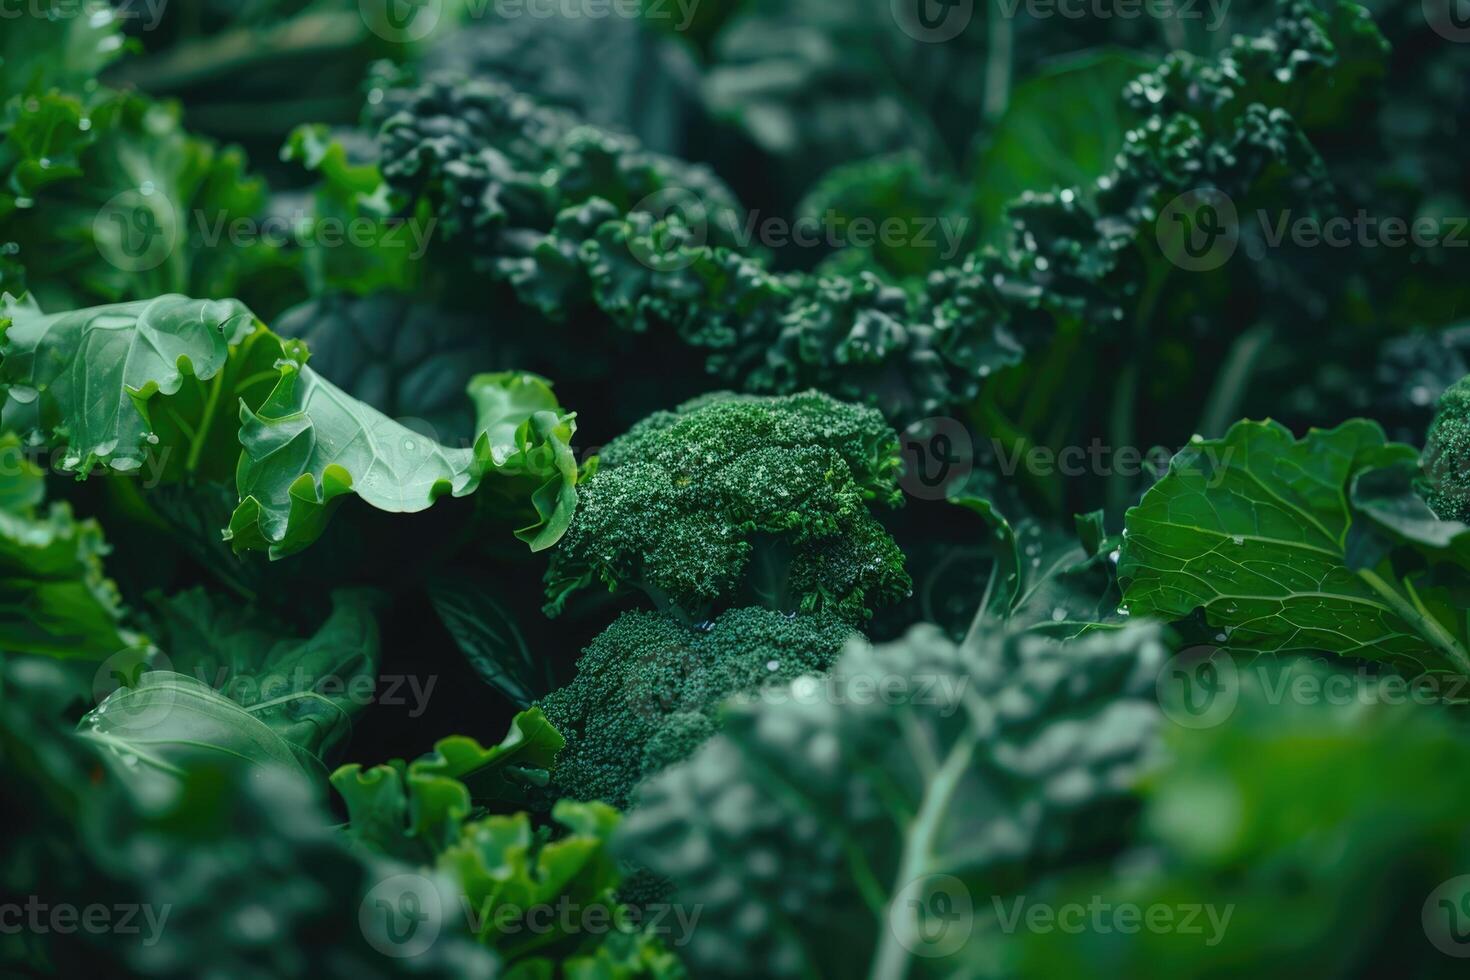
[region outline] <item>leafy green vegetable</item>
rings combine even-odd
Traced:
[[[1241,422],[1221,440],[1198,440],[1174,458],[1167,474],[1128,515],[1119,574],[1130,614],[1179,619],[1201,607],[1209,624],[1223,631],[1219,639],[1236,649],[1299,652],[1324,651],[1361,657],[1409,660],[1470,673],[1463,617],[1438,615],[1421,598],[1422,574],[1441,564],[1464,574],[1453,544],[1463,527],[1427,520],[1420,535],[1405,540],[1423,564],[1406,570],[1381,549],[1365,542],[1364,518],[1357,490],[1376,468],[1413,464],[1417,455],[1409,446],[1388,443],[1377,424],[1356,420],[1297,440],[1280,424]]]
[[[0,371],[7,386],[2,418],[6,427],[34,434],[66,451],[61,463],[63,470],[86,475],[99,465],[124,474],[139,471],[151,456],[166,474],[227,472],[237,454],[228,408],[262,381],[256,371],[282,355],[280,344],[260,331],[252,315],[239,303],[189,300],[178,295],[46,316],[33,304],[6,304]]]
[[[1112,843],[1132,805],[1128,792],[1154,756],[1154,678],[1166,655],[1156,627],[1137,625],[1065,645],[1037,637],[986,636],[973,647],[956,647],[931,628],[919,628],[891,646],[851,645],[826,680],[807,676],[729,711],[723,733],[688,762],[651,779],[619,836],[621,852],[675,881],[683,901],[701,903],[704,919],[687,952],[702,976],[736,975],[752,967],[772,976],[855,975],[896,976],[921,967],[937,976],[965,972],[964,951],[932,944],[933,916],[956,910],[930,901],[920,885],[933,876],[948,876],[967,897],[1009,893],[1025,876]]]
[[[668,979],[711,976],[959,978],[1449,975],[1470,947],[1463,743],[1470,661],[1465,216],[1470,205],[1470,53],[1449,1],[1260,0],[1127,11],[1012,3],[717,0],[618,4],[608,17],[440,0],[203,0],[190,4],[35,1],[0,13],[0,436],[0,975],[26,977]]]
[[[512,611],[476,585],[445,578],[432,581],[428,586],[429,596],[436,612],[477,674],[519,706],[527,706],[550,687],[550,662],[538,663],[528,647]]]
[[[0,377],[7,384],[2,424],[65,450],[60,468],[84,477],[99,465],[121,474],[144,473],[152,483],[189,478],[225,480],[232,471],[241,499],[225,534],[238,550],[266,550],[276,559],[300,550],[319,538],[339,497],[352,493],[378,509],[396,513],[423,511],[442,495],[470,495],[491,475],[498,507],[527,521],[515,533],[538,551],[560,538],[576,505],[577,466],[570,448],[575,416],[562,413],[545,380],[512,372],[476,377],[469,388],[481,414],[475,447],[452,448],[420,435],[345,394],[306,365],[307,353],[301,342],[279,340],[236,301],[212,302],[167,295],[156,300],[43,316],[33,303],[6,302]],[[230,418],[238,405],[238,430]]]
[[[1434,976],[1454,966],[1425,936],[1449,943],[1453,919],[1434,900],[1457,895],[1439,887],[1460,875],[1466,844],[1457,816],[1465,804],[1461,786],[1433,775],[1463,765],[1466,749],[1462,726],[1438,707],[1399,701],[1387,679],[1365,687],[1357,704],[1325,699],[1303,702],[1276,696],[1288,687],[1329,691],[1349,678],[1340,671],[1302,662],[1242,673],[1238,706],[1228,724],[1202,731],[1175,728],[1170,734],[1171,760],[1148,787],[1139,848],[1153,853],[1113,879],[1082,872],[1030,900],[1061,906],[1075,901],[1178,909],[1208,903],[1195,929],[1143,930],[1127,938],[1118,933],[1016,935],[1016,942],[999,950],[1000,974],[1053,975],[1053,971],[1107,969],[1144,977],[1195,975],[1257,963],[1268,977],[1288,977],[1305,972],[1344,975],[1357,963],[1387,959]],[[1291,939],[1281,934],[1285,922],[1294,924]],[[1403,930],[1389,924],[1405,912]],[[1352,901],[1349,897],[1369,894],[1374,901]]]
[[[400,859],[426,861],[441,853],[458,834],[475,801],[511,801],[525,794],[527,786],[545,785],[547,771],[566,742],[535,707],[515,716],[510,730],[500,744],[487,749],[471,738],[456,736],[440,740],[432,752],[407,765],[400,760],[365,770],[357,764],[345,765],[332,774],[332,783],[346,802],[351,819],[350,836],[362,845]]]
[[[147,652],[147,641],[123,623],[124,612],[116,585],[107,578],[101,560],[109,551],[96,521],[77,520],[68,504],[59,501],[42,510],[45,489],[42,472],[26,458],[20,440],[12,434],[0,437],[0,610],[0,650],[98,662],[119,655],[118,666],[125,669],[127,659],[139,659]]]

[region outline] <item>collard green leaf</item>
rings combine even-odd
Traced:
[[[272,558],[280,558],[306,547],[320,535],[338,499],[350,493],[382,511],[407,514],[428,509],[441,495],[465,496],[476,488],[472,451],[448,448],[400,424],[346,394],[308,367],[303,360],[281,360],[277,385],[256,412],[243,404],[239,410],[241,454],[236,483],[241,498],[226,535],[238,550],[268,550]]]
[[[1238,422],[1221,440],[1197,440],[1173,459],[1169,472],[1128,514],[1119,572],[1130,613],[1180,620],[1200,608],[1222,644],[1236,649],[1290,652],[1324,652],[1378,659],[1401,659],[1470,672],[1463,617],[1441,617],[1425,607],[1412,580],[1383,547],[1373,546],[1350,499],[1356,477],[1373,468],[1414,466],[1418,455],[1411,447],[1388,443],[1377,424],[1355,419],[1331,430],[1314,430],[1298,441],[1279,423]],[[1424,549],[1458,539],[1461,528],[1432,521],[1432,515],[1396,512],[1371,492],[1372,478],[1356,492],[1376,528],[1393,527],[1405,542],[1418,547],[1423,558],[1455,566],[1462,561],[1453,554],[1431,555]]]
[[[60,467],[83,477],[99,466],[114,474],[141,474],[151,485],[188,478],[235,483],[241,500],[224,535],[238,551],[266,550],[276,559],[300,550],[319,538],[338,499],[350,493],[379,510],[402,514],[423,511],[442,495],[468,496],[490,476],[487,509],[516,523],[516,534],[538,551],[558,541],[576,505],[577,465],[571,448],[576,416],[561,411],[545,379],[513,372],[478,376],[469,392],[483,418],[475,445],[453,448],[415,431],[348,395],[308,366],[305,345],[273,335],[238,301],[203,301],[171,296],[44,316],[34,303],[7,298],[0,310],[0,382],[6,391],[0,422],[34,442],[63,450]]]
[[[181,781],[191,773],[212,770],[240,773],[248,778],[267,768],[285,769],[307,778],[320,774],[320,764],[305,748],[288,740],[261,716],[267,707],[245,708],[193,678],[167,670],[144,671],[132,686],[118,688],[80,721],[78,736],[95,744],[122,780],[146,803],[163,805],[175,797]]]
[[[1036,630],[1060,637],[1076,636],[1108,624],[1115,625],[1118,596],[1110,551],[1104,552],[1100,514],[1078,516],[1076,536],[1050,528],[1029,517],[1012,525],[990,500],[964,495],[950,498],[952,502],[979,515],[990,529],[989,545],[995,559],[971,630],[1005,627]]]
[[[306,547],[319,536],[339,499],[351,493],[379,510],[409,514],[427,509],[443,495],[462,497],[475,492],[489,476],[493,511],[532,520],[515,533],[538,551],[558,541],[576,506],[577,467],[570,446],[575,416],[561,413],[546,381],[529,374],[480,375],[469,389],[480,410],[479,435],[473,447],[448,447],[411,429],[350,396],[298,359],[287,357],[278,362],[279,382],[257,412],[241,404],[239,436],[243,451],[236,477],[241,500],[226,535],[238,550],[265,550],[278,559]]]
[[[528,521],[514,532],[535,551],[542,551],[559,542],[569,525],[578,501],[576,486],[580,471],[570,444],[576,430],[575,414],[562,411],[547,380],[528,373],[507,372],[480,375],[471,380],[469,392],[477,411],[476,464],[481,474],[495,478],[485,490],[494,511]]]
[[[27,458],[18,438],[11,432],[0,437],[0,650],[95,662],[129,652],[140,661],[150,647],[146,639],[126,626],[122,604],[115,584],[105,575],[102,560],[108,551],[100,526],[93,520],[76,520],[69,505],[61,501],[43,509],[45,486],[42,472]]]
[[[7,301],[0,313],[0,380],[6,385],[3,425],[64,452],[58,466],[83,478],[98,466],[120,474],[141,474],[154,481],[190,473],[221,478],[232,470],[237,453],[233,417],[238,400],[252,394],[257,401],[268,389],[260,386],[282,348],[240,303],[165,295],[157,299],[44,315],[33,302]]]
[[[299,637],[255,608],[230,602],[197,588],[154,603],[159,615],[158,641],[172,670],[191,677],[249,709],[288,740],[322,757],[350,732],[351,719],[373,700],[381,644],[374,612],[378,597],[364,590],[339,590],[332,595],[332,612],[312,636]]]
[[[1156,676],[1167,655],[1156,626],[1134,624],[1065,644],[1038,636],[985,633],[973,645],[956,647],[932,627],[918,627],[901,641],[876,648],[854,643],[825,679],[810,676],[730,707],[723,732],[689,761],[649,781],[618,837],[619,853],[673,880],[680,901],[702,909],[700,925],[683,951],[700,976],[840,976],[967,975],[962,953],[947,955],[929,939],[952,906],[927,902],[922,882],[947,875],[972,896],[1004,895],[1032,875],[1115,844],[1132,804],[1133,785],[1153,762],[1158,712],[1153,700]],[[887,696],[859,697],[856,692],[886,690]]]

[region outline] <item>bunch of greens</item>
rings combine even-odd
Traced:
[[[1470,347],[1463,259],[1470,54],[1449,8],[1321,0],[1244,0],[1193,19],[1096,7],[1057,19],[1036,5],[766,2],[620,4],[613,19],[502,5],[287,0],[159,6],[37,0],[0,31],[0,798],[10,834],[0,881],[0,971],[11,976],[677,978],[692,976],[1044,977],[1079,971],[1162,976],[1448,974],[1470,949],[1470,795],[1453,775],[1470,749]]]

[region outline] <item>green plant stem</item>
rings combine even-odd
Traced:
[[[216,373],[209,386],[205,404],[200,422],[192,437],[186,464],[186,472],[193,474],[197,471],[199,460],[213,424],[213,419],[219,403],[226,371],[222,369]]]
[[[1274,328],[1268,323],[1260,323],[1241,334],[1232,344],[1205,405],[1197,431],[1206,438],[1217,438],[1223,436],[1227,428],[1238,417],[1241,403],[1255,368],[1273,338]]]
[[[1470,678],[1470,656],[1454,637],[1432,616],[1426,614],[1405,599],[1376,573],[1369,569],[1360,569],[1357,574],[1389,604],[1398,615],[1411,625],[1434,647],[1447,656],[1461,674]]]
[[[1150,263],[1146,282],[1141,294],[1134,319],[1131,345],[1116,382],[1109,420],[1109,435],[1113,452],[1132,446],[1135,440],[1135,410],[1139,392],[1142,361],[1159,298],[1169,277],[1168,269],[1159,263]],[[1108,511],[1115,515],[1123,510],[1133,487],[1129,477],[1114,471],[1109,480],[1107,492]]]
[[[983,111],[985,118],[991,122],[1003,115],[1009,104],[1014,42],[1014,30],[1012,21],[1002,10],[1002,4],[993,2],[988,4],[988,51]]]
[[[968,727],[959,742],[952,748],[926,792],[921,806],[910,829],[893,891],[895,896],[903,892],[908,885],[925,874],[930,862],[935,837],[974,753],[977,739],[972,728]],[[893,911],[890,907],[888,921],[880,924],[881,939],[869,976],[870,980],[905,980],[910,960],[908,952],[902,945],[893,924]]]

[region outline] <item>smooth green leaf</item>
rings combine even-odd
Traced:
[[[469,582],[440,578],[429,583],[428,592],[437,614],[476,673],[486,682],[522,708],[549,691],[552,681],[549,661],[536,662],[526,644],[513,612],[491,593],[484,582]]]
[[[1349,498],[1355,476],[1376,467],[1413,466],[1418,455],[1411,447],[1388,443],[1378,424],[1355,419],[1331,430],[1314,430],[1298,441],[1279,423],[1238,422],[1221,440],[1197,440],[1172,459],[1169,472],[1128,514],[1119,572],[1130,614],[1178,620],[1201,608],[1219,643],[1235,649],[1289,652],[1325,652],[1376,659],[1436,660],[1468,673],[1463,617],[1442,621],[1423,606],[1410,579],[1400,577],[1384,548],[1362,548],[1363,534]],[[1360,494],[1377,524],[1412,532],[1421,543],[1459,535],[1419,514],[1410,519]]]
[[[312,636],[299,637],[256,608],[231,603],[199,588],[155,602],[160,621],[157,641],[168,657],[171,670],[190,676],[250,710],[287,739],[321,757],[349,733],[351,719],[374,700],[381,643],[373,611],[378,599],[371,591],[340,590],[332,594],[332,612]]]
[[[83,478],[98,466],[123,474],[138,474],[153,481],[201,470],[221,477],[232,469],[235,457],[234,405],[264,379],[258,373],[282,354],[280,346],[239,302],[198,300],[168,294],[157,299],[44,315],[33,302],[7,301],[0,313],[0,380],[6,385],[3,426],[64,451],[58,466]]]
[[[1007,206],[1025,191],[1047,191],[1058,188],[1080,188],[1083,195],[1112,165],[1134,116],[1122,106],[1120,96],[1126,84],[1152,63],[1130,52],[1086,51],[1058,60],[1014,88],[1007,109],[983,147],[976,167],[974,202],[984,236],[991,241],[1003,241],[1009,228],[1005,218]]]
[[[288,740],[262,717],[268,707],[245,708],[197,680],[181,674],[160,670],[143,672],[133,686],[120,687],[83,718],[77,729],[80,737],[97,745],[120,778],[146,802],[163,803],[173,798],[182,780],[192,773],[216,769],[254,774],[263,769],[283,768],[309,777],[320,773],[320,763],[308,750]]]

